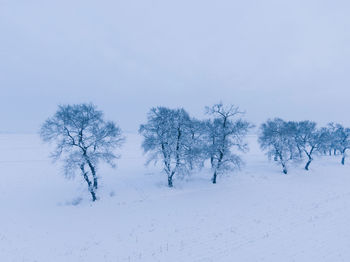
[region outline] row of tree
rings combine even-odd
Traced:
[[[199,120],[192,117],[183,109],[171,109],[163,107],[152,108],[148,114],[148,120],[146,124],[141,125],[139,132],[144,138],[142,146],[144,150],[149,156],[148,163],[161,161],[168,180],[168,186],[173,187],[173,177],[177,175],[184,175],[189,174],[192,170],[202,168],[206,160],[210,160],[210,164],[213,171],[212,183],[216,183],[218,175],[225,172],[239,167],[242,161],[237,151],[246,152],[248,148],[247,144],[244,139],[250,128],[254,127],[250,123],[237,117],[245,113],[239,111],[239,107],[231,106],[226,107],[222,104],[218,104],[206,108],[206,112],[211,118],[204,120]]]
[[[212,183],[217,183],[217,176],[240,167],[242,162],[239,152],[248,152],[248,146],[245,140],[246,136],[253,125],[241,118],[245,114],[235,106],[225,106],[220,103],[205,109],[209,119],[200,120],[190,116],[184,109],[172,109],[164,107],[152,108],[148,114],[147,122],[139,127],[139,132],[143,137],[142,148],[148,156],[147,164],[152,162],[161,164],[167,177],[169,187],[173,187],[173,177],[187,175],[195,170],[199,170],[207,163],[212,167]],[[93,201],[97,200],[96,192],[99,186],[97,171],[98,164],[102,161],[107,163],[114,167],[116,161],[119,157],[115,152],[117,148],[121,147],[125,140],[120,128],[113,122],[104,120],[103,112],[98,110],[94,104],[60,105],[54,116],[46,120],[39,131],[44,142],[53,142],[56,147],[52,154],[54,160],[63,159],[64,167],[64,174],[69,177],[79,172],[86,182]],[[305,169],[308,170],[315,154],[341,154],[344,166],[347,151],[350,147],[350,129],[337,124],[330,124],[326,127],[317,128],[316,123],[310,121],[294,122],[276,118],[261,125],[258,139],[262,150],[266,151],[268,156],[281,164],[284,173],[287,174],[289,163],[306,159]]]
[[[244,114],[238,107],[232,106],[226,107],[222,104],[217,104],[211,107],[207,107],[206,111],[210,118],[205,120],[199,120],[192,117],[183,109],[171,109],[164,107],[153,108],[148,112],[148,122],[140,126],[139,132],[144,138],[142,145],[144,151],[148,156],[148,162],[161,162],[168,181],[168,186],[173,187],[173,177],[188,174],[194,170],[203,168],[205,162],[209,159],[213,172],[212,182],[216,184],[218,175],[225,172],[239,167],[242,161],[237,151],[246,152],[248,147],[244,139],[252,125],[238,117]],[[97,200],[96,192],[98,184],[97,166],[102,160],[114,167],[115,161],[119,156],[115,154],[115,149],[120,148],[125,140],[119,127],[113,122],[104,120],[102,111],[97,110],[96,106],[92,104],[79,104],[75,105],[60,105],[54,116],[46,120],[40,131],[41,138],[46,142],[54,143],[56,147],[52,154],[54,160],[63,159],[64,167],[64,174],[69,177],[79,172],[86,182],[93,201]]]
[[[316,154],[342,154],[341,165],[345,164],[346,153],[347,149],[350,149],[350,128],[345,128],[339,124],[330,123],[327,127],[317,128],[316,122],[308,121],[302,121],[298,122],[290,121],[285,121],[279,118],[275,118],[262,124],[260,128],[259,141],[261,149],[267,152],[268,157],[272,158],[281,164],[284,173],[287,174],[289,162],[299,162],[306,158],[305,170],[309,170],[309,167],[313,160],[313,156]]]

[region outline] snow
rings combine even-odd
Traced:
[[[49,158],[49,147],[41,143],[37,135],[0,134],[0,202],[0,262],[35,261],[39,262],[74,261],[247,261],[332,261],[350,261],[350,229],[348,225],[350,218],[350,182],[349,165],[341,166],[339,158],[326,156],[315,159],[308,173],[302,169],[302,165],[291,168],[289,175],[282,175],[279,167],[268,161],[258,147],[254,135],[249,138],[251,150],[244,158],[247,165],[240,171],[220,178],[215,186],[210,183],[210,174],[207,169],[186,179],[174,181],[175,189],[166,188],[166,176],[155,166],[144,167],[145,159],[140,148],[141,138],[134,134],[129,134],[116,170],[102,166],[98,171],[101,176],[101,187],[98,192],[100,200],[91,204],[86,186],[80,177],[69,180],[63,177],[58,164],[53,164]]]

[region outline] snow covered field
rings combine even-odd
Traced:
[[[210,174],[206,171],[183,180],[174,180],[175,189],[166,188],[166,176],[155,166],[144,167],[145,159],[140,148],[141,139],[138,135],[128,134],[126,143],[121,152],[122,156],[116,170],[102,167],[98,170],[101,177],[101,187],[98,192],[99,201],[92,204],[85,185],[80,177],[67,181],[61,174],[59,165],[53,165],[48,157],[49,149],[41,143],[37,135],[1,134],[0,139],[0,262],[28,262],[128,261],[268,261],[298,261],[328,261],[333,262],[350,261],[350,165],[341,166],[339,158],[325,157],[317,159],[311,164],[311,170],[308,174],[300,167],[291,168],[289,175],[281,174],[280,167],[268,162],[265,156],[259,149],[254,136],[250,137],[250,151],[244,158],[247,164],[241,171],[219,179],[217,185],[210,184]]]

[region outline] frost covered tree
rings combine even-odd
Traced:
[[[329,138],[327,145],[328,143],[329,149],[328,147],[329,153],[331,156],[332,154],[332,150],[334,155],[337,155],[338,147],[337,135],[336,132],[338,127],[336,126],[338,125],[332,122],[327,125],[326,129],[328,132],[328,140]]]
[[[64,164],[64,172],[67,177],[73,177],[79,169],[83,178],[86,182],[93,201],[97,200],[96,191],[98,188],[98,182],[97,167],[100,161],[104,161],[114,167],[115,161],[119,156],[115,154],[114,150],[122,145],[124,141],[120,128],[113,122],[104,120],[102,111],[97,110],[96,106],[92,104],[77,104],[75,105],[63,105],[59,106],[57,112],[51,117],[45,121],[40,130],[40,134],[44,142],[56,143],[56,147],[51,157],[55,160],[62,159]]]
[[[345,161],[347,154],[347,150],[350,149],[350,128],[346,128],[339,124],[336,125],[336,130],[334,133],[335,136],[336,146],[341,153],[342,157],[341,164],[344,165],[345,165]]]
[[[195,157],[196,152],[194,139],[197,135],[198,128],[196,123],[192,120],[187,112],[183,109],[171,109],[164,107],[159,107],[155,108],[152,108],[148,114],[148,119],[147,123],[140,126],[139,132],[144,138],[142,145],[143,151],[149,155],[147,163],[153,162],[156,163],[160,160],[168,179],[168,186],[173,188],[173,179],[175,175],[182,175],[188,173],[188,170],[195,165],[196,155]]]
[[[307,158],[307,162],[305,166],[305,170],[309,170],[310,165],[313,160],[313,156],[315,152],[316,152],[323,147],[323,145],[326,141],[325,139],[329,137],[324,133],[317,129],[317,123],[310,121],[301,121],[299,122],[292,122],[292,124],[295,128],[293,131],[296,144],[297,148],[299,152],[303,152]]]
[[[331,156],[333,151],[336,150],[334,141],[335,141],[334,137],[334,133],[327,127],[323,127],[319,129],[320,135],[322,142],[319,148],[318,147],[318,151],[322,154]]]
[[[242,162],[241,158],[234,150],[245,152],[248,150],[248,146],[245,140],[245,138],[248,132],[253,126],[249,123],[237,117],[245,113],[238,110],[240,109],[233,105],[227,107],[220,103],[211,107],[207,107],[206,110],[207,114],[211,115],[213,118],[206,122],[206,149],[204,149],[207,153],[210,159],[211,165],[213,172],[212,182],[216,184],[218,175],[232,169],[239,168]]]
[[[274,120],[269,120],[261,125],[260,130],[258,141],[262,150],[267,152],[267,154],[270,159],[273,157],[275,161],[279,162],[281,164],[283,173],[286,174],[288,173],[288,164],[290,161],[294,161],[301,157],[297,148],[294,138],[295,129],[289,124],[283,120],[278,118],[272,119]]]

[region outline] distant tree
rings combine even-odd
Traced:
[[[244,139],[248,133],[249,129],[253,127],[250,123],[241,119],[235,119],[238,115],[243,115],[244,113],[240,111],[238,107],[233,106],[233,105],[226,107],[221,103],[206,108],[206,112],[214,118],[206,122],[206,128],[207,132],[206,139],[207,148],[205,150],[209,156],[213,172],[212,182],[215,184],[217,181],[217,175],[225,172],[231,169],[239,168],[242,162],[240,156],[233,152],[235,149],[242,152],[246,152],[248,150],[248,146]]]
[[[319,129],[320,135],[321,139],[322,137],[322,142],[318,150],[321,154],[325,155],[329,154],[330,156],[332,155],[333,143],[333,135],[327,127],[323,127]]]
[[[327,141],[324,139],[329,138],[326,134],[322,132],[317,129],[317,125],[315,122],[307,121],[302,121],[298,122],[294,122],[294,126],[296,127],[294,132],[294,136],[297,147],[300,153],[301,150],[307,157],[307,162],[305,166],[305,170],[309,170],[310,165],[313,160],[313,154],[323,147],[323,144]]]
[[[328,135],[329,141],[328,139],[329,152],[331,156],[332,154],[332,150],[334,155],[337,155],[338,147],[338,143],[337,136],[336,132],[338,127],[336,126],[338,125],[332,122],[327,125]]]
[[[75,175],[76,171],[80,170],[83,177],[86,182],[93,201],[97,200],[96,191],[98,188],[98,176],[96,172],[99,161],[103,161],[114,167],[115,165],[114,161],[119,157],[113,151],[122,145],[124,141],[120,128],[113,122],[104,120],[102,111],[97,110],[96,106],[92,104],[77,104],[75,105],[63,105],[59,106],[57,111],[54,116],[46,120],[42,126],[40,132],[41,138],[46,142],[52,142],[56,144],[56,148],[52,155],[53,160],[63,159],[64,165],[64,172],[66,176],[71,176]]]
[[[288,162],[297,160],[301,157],[294,139],[295,130],[292,125],[279,118],[272,119],[274,120],[269,120],[261,125],[260,130],[259,138],[258,139],[261,149],[267,152],[268,157],[271,158],[273,157],[275,161],[280,163],[284,174],[288,174]]]
[[[159,107],[155,108],[152,108],[148,114],[148,119],[147,123],[140,126],[139,132],[144,138],[142,145],[144,152],[149,154],[149,158],[147,164],[151,162],[157,163],[161,159],[164,170],[168,178],[168,186],[173,188],[173,177],[176,175],[188,173],[189,165],[193,165],[195,159],[193,145],[193,137],[195,137],[197,133],[197,128],[187,112],[183,109],[171,109],[164,107]]]
[[[350,128],[344,128],[342,125],[338,124],[336,126],[336,130],[334,133],[336,146],[341,153],[342,157],[341,164],[344,165],[347,154],[346,153],[347,150],[350,149]]]

